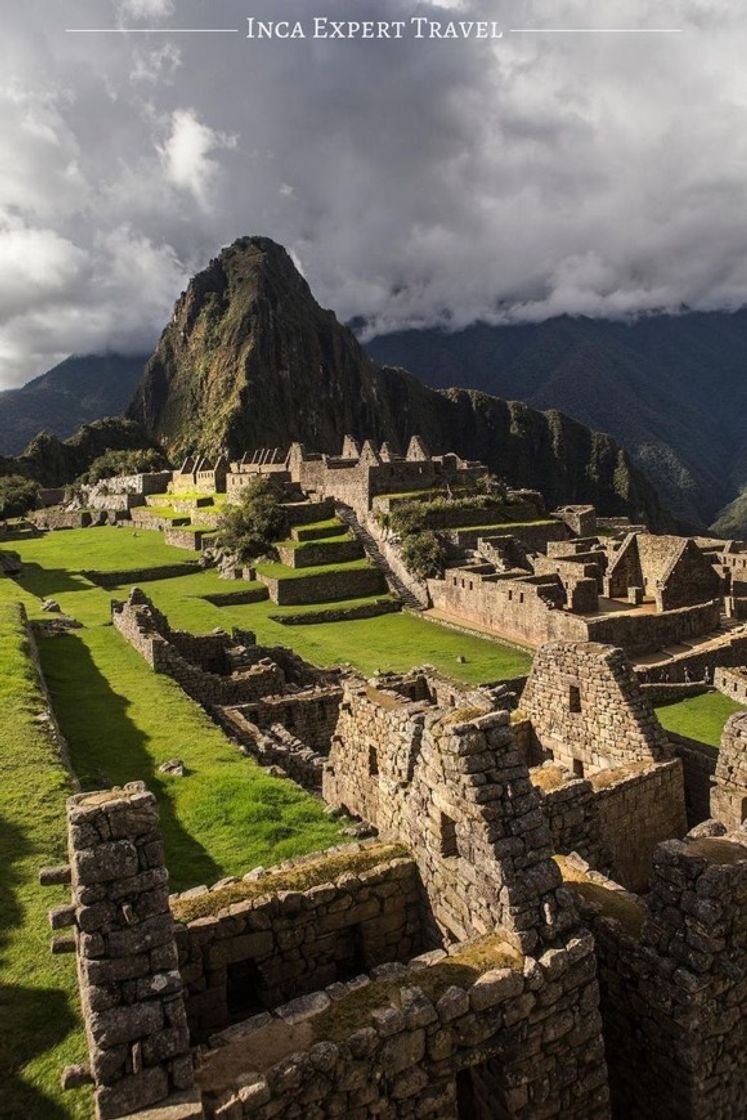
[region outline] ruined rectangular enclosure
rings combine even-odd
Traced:
[[[89,1068],[67,1073],[71,1085],[90,1077],[100,1118],[151,1117],[153,1107],[174,1109],[168,1120],[309,1117],[463,1120],[591,1120],[627,1116],[667,1120],[739,1117],[747,1087],[744,1066],[744,912],[747,854],[740,829],[747,803],[744,720],[736,716],[726,730],[711,799],[690,755],[665,735],[625,651],[587,638],[617,638],[630,654],[650,642],[706,632],[719,613],[717,578],[691,543],[628,532],[609,552],[599,544],[594,510],[573,506],[533,529],[546,553],[530,576],[510,571],[527,556],[513,536],[481,536],[479,513],[442,515],[459,548],[479,548],[480,558],[434,582],[467,612],[479,603],[533,632],[557,629],[540,649],[528,680],[492,687],[462,687],[427,669],[366,680],[351,670],[321,670],[280,647],[261,647],[247,630],[199,636],[176,630],[141,590],[112,605],[112,623],[157,673],[168,675],[221,726],[241,750],[322,796],[332,811],[354,818],[363,841],[168,897],[154,801],[142,786],[74,798],[69,811],[70,868],[47,872],[51,882],[71,877],[72,904],[53,913],[59,951],[76,950],[90,1052]],[[350,442],[339,457],[313,455],[299,445],[236,464],[186,462],[177,491],[224,487],[236,494],[255,475],[268,475],[303,495],[309,522],[341,500],[367,525],[376,502],[396,505],[395,487],[426,495],[429,487],[473,483],[482,467],[450,456],[432,457],[417,439],[403,457]],[[631,608],[588,619],[605,595],[629,598]],[[686,803],[697,819],[720,817],[687,837]],[[539,497],[526,493],[512,508],[530,517]]]

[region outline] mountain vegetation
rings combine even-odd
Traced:
[[[43,486],[63,486],[80,478],[97,460],[117,452],[136,452],[141,460],[143,451],[152,451],[154,461],[165,462],[163,454],[140,425],[130,420],[119,418],[108,418],[85,425],[64,442],[48,431],[41,431],[18,457],[0,457],[0,476],[20,475],[34,480]]]
[[[338,453],[343,433],[389,441],[402,448],[413,434],[420,434],[434,453],[453,449],[468,459],[483,459],[492,471],[518,485],[541,488],[550,503],[589,501],[606,514],[629,514],[663,528],[671,523],[650,483],[637,471],[616,441],[554,411],[545,413],[474,390],[455,389],[436,393],[404,370],[379,366],[362,349],[352,332],[318,304],[284,248],[265,238],[241,238],[194,278],[180,299],[151,359],[128,413],[176,458],[188,452],[240,454],[257,446],[283,447],[295,439],[323,452]]]
[[[18,455],[41,430],[46,430],[62,439],[68,438],[81,426],[108,416],[117,416],[124,412],[132,397],[145,365],[146,357],[106,354],[81,357],[73,356],[20,388],[0,392],[0,454],[8,456]]]
[[[723,533],[747,535],[747,497],[738,498],[747,483],[747,433],[743,421],[747,398],[747,312],[732,313],[688,313],[677,316],[651,315],[630,323],[563,317],[540,323],[500,327],[478,324],[454,333],[436,330],[410,331],[378,337],[366,349],[377,361],[406,366],[433,387],[461,386],[522,400],[533,407],[558,409],[589,426],[608,432],[625,446],[636,466],[653,482],[667,507],[682,521],[700,529],[710,526]]]

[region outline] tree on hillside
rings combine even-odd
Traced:
[[[402,538],[400,546],[403,561],[409,572],[420,579],[442,576],[446,560],[446,551],[443,541],[433,531],[423,531],[407,534]]]
[[[245,561],[274,554],[274,543],[286,538],[289,528],[288,515],[281,502],[282,492],[267,477],[255,476],[242,492],[239,504],[226,506],[218,522],[218,543],[225,549]]]
[[[169,465],[163,453],[157,448],[145,448],[128,450],[108,450],[94,460],[88,468],[77,480],[77,484],[87,484],[91,485],[108,478],[146,473],[168,469]]]
[[[25,477],[14,475],[0,477],[0,519],[4,519],[23,516],[31,509],[36,507],[38,501],[40,489],[38,483]]]

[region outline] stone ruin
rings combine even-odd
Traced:
[[[622,651],[592,644],[558,643],[542,649],[527,683],[470,689],[423,670],[366,681],[352,673],[333,677],[336,715],[321,766],[322,793],[331,808],[363,820],[377,837],[168,897],[154,800],[139,783],[120,791],[76,795],[68,810],[70,867],[44,870],[43,882],[71,882],[73,904],[51,912],[52,927],[74,931],[55,940],[55,951],[76,951],[89,1046],[90,1064],[64,1073],[69,1087],[93,1080],[98,1117],[178,1120],[294,1117],[462,1120],[593,1120],[616,1116],[682,1120],[740,1116],[747,1084],[744,1059],[747,832],[741,829],[747,784],[741,773],[745,716],[732,719],[711,808],[724,822],[708,821],[686,835],[683,768]],[[114,622],[152,664],[193,691],[199,674],[208,692],[195,697],[215,713],[230,690],[265,674],[281,705],[301,698],[311,668],[222,633],[199,638],[175,630],[138,592],[114,607]],[[247,704],[270,703],[264,684]]]
[[[719,635],[724,604],[721,578],[708,555],[690,538],[632,532],[620,538],[591,535],[566,539],[573,525],[589,527],[592,519],[559,509],[554,526],[517,525],[511,535],[501,537],[479,536],[463,557],[447,568],[442,578],[427,580],[430,598],[438,613],[531,647],[555,641],[597,642],[623,648],[629,656],[638,657],[656,650]],[[728,658],[728,643],[722,653]],[[568,530],[558,536],[557,528]]]
[[[320,670],[284,647],[258,647],[253,633],[235,629],[232,637],[223,631],[201,636],[172,629],[166,617],[140,589],[134,588],[126,602],[112,602],[112,623],[156,672],[167,675],[204,708],[245,751],[264,765],[271,765],[309,789],[321,789],[322,771],[335,728],[342,694],[340,670]]]

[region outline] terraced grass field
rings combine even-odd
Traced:
[[[673,704],[658,707],[655,712],[664,728],[677,734],[714,746],[719,746],[722,732],[727,721],[735,712],[744,711],[744,707],[719,692],[713,692],[682,700]]]
[[[47,915],[48,907],[69,901],[69,891],[64,888],[42,889],[36,880],[40,865],[65,861],[64,808],[72,789],[71,778],[61,763],[48,724],[37,718],[46,706],[36,671],[29,657],[20,607],[0,604],[0,861],[0,972],[0,1068],[4,1072],[0,1098],[0,1117],[33,1120],[82,1120],[92,1115],[89,1092],[62,1093],[59,1084],[60,1067],[86,1059],[86,1049],[78,1010],[75,968],[71,957],[51,956]]]
[[[19,603],[32,618],[43,618],[42,599],[53,598],[83,626],[65,635],[38,641],[42,666],[76,773],[86,787],[143,779],[158,797],[172,887],[181,889],[339,843],[343,824],[328,817],[321,803],[290,782],[274,778],[241,754],[209,719],[170,679],[156,675],[110,624],[110,598],[126,596],[129,587],[104,591],[81,573],[154,568],[198,557],[166,545],[160,533],[128,528],[99,528],[55,533],[13,542],[8,547],[20,554],[25,565],[18,580],[0,579],[0,858],[5,880],[0,895],[0,959],[4,982],[0,999],[0,1068],[14,1071],[0,1098],[0,1115],[29,1120],[78,1120],[91,1115],[89,1092],[60,1093],[59,1068],[84,1058],[85,1048],[78,1019],[74,968],[69,957],[51,957],[46,909],[65,899],[65,890],[41,891],[36,879],[40,864],[64,860],[64,808],[72,781],[57,757],[45,723],[35,719],[45,704],[33,666],[27,656]],[[268,601],[216,607],[203,597],[235,589],[211,570],[143,584],[175,626],[201,632],[236,626],[254,630],[260,643],[289,645],[322,666],[347,661],[370,674],[377,669],[407,669],[427,661],[466,683],[511,677],[526,671],[530,660],[524,652],[441,627],[404,612],[363,620],[287,627],[277,619],[305,608],[280,608]],[[180,779],[158,773],[158,765],[175,756],[186,762],[187,775]],[[236,582],[236,591],[254,586]]]

